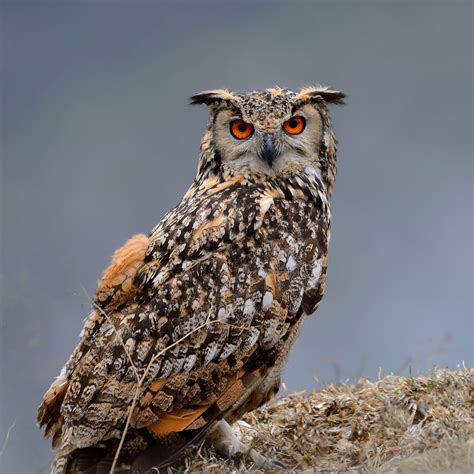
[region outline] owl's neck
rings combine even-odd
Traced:
[[[332,184],[334,180],[326,179],[319,167],[315,166],[306,166],[300,167],[294,166],[276,174],[270,174],[250,172],[246,173],[225,173],[222,166],[218,166],[219,157],[214,164],[215,168],[212,165],[200,168],[193,184],[184,198],[190,197],[200,188],[206,188],[209,182],[215,183],[217,181],[222,183],[239,177],[243,178],[242,183],[247,183],[246,185],[252,186],[253,184],[266,186],[283,199],[292,200],[314,200],[318,201],[322,199],[329,205],[329,200],[332,188]],[[207,165],[213,162],[211,160],[206,160]]]
[[[218,151],[214,147],[210,147],[204,150],[201,149],[201,158],[199,164],[198,171],[194,183],[194,187],[200,187],[208,178],[216,178],[221,182],[225,182],[238,176],[242,176],[250,182],[261,183],[268,183],[281,189],[285,195],[295,190],[296,194],[301,193],[307,195],[323,193],[329,198],[331,195],[336,174],[336,166],[335,157],[320,156],[320,160],[313,166],[298,166],[290,167],[277,174],[271,174],[257,173],[250,171],[248,173],[236,172],[225,169]]]

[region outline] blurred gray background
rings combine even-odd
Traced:
[[[114,250],[135,232],[148,232],[181,197],[195,174],[200,136],[206,124],[207,110],[187,106],[189,95],[206,88],[225,87],[240,91],[277,85],[294,89],[317,82],[348,92],[348,106],[333,109],[334,125],[340,141],[339,172],[333,199],[333,226],[328,290],[319,312],[307,321],[282,377],[289,390],[318,387],[330,382],[392,372],[407,375],[429,371],[434,365],[455,368],[461,361],[473,366],[472,247],[473,194],[472,179],[473,12],[472,2],[226,2],[135,2],[87,1],[41,2],[14,1],[1,3],[1,90],[2,94],[1,165],[1,382],[0,451],[8,430],[14,424],[0,462],[0,472],[48,472],[50,447],[35,425],[36,409],[42,396],[76,344],[96,281]]]

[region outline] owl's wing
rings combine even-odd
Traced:
[[[282,311],[281,296],[275,285],[277,276],[274,272],[262,273],[262,267],[245,265],[238,266],[239,255],[250,255],[253,236],[260,228],[277,194],[264,186],[239,178],[223,183],[213,179],[207,181],[165,218],[149,237],[136,237],[116,254],[116,259],[105,273],[97,294],[98,309],[87,323],[83,337],[68,363],[65,372],[50,390],[58,394],[54,418],[51,414],[48,393],[40,410],[39,420],[55,438],[54,445],[66,450],[89,446],[103,440],[121,435],[131,403],[138,391],[138,402],[130,424],[133,429],[145,428],[154,436],[160,438],[186,430],[198,430],[210,424],[249,392],[263,375],[266,365],[248,364],[260,333],[254,326],[258,305],[264,306],[265,312],[278,318]],[[266,327],[264,340],[278,339],[278,330],[285,331],[277,322]]]
[[[126,303],[128,299],[132,297],[137,288],[134,282],[138,268],[142,265],[149,243],[149,238],[143,234],[137,234],[130,239],[121,247],[114,252],[111,263],[104,272],[98,284],[94,300],[94,309],[86,321],[84,326],[80,343],[71,357],[72,361],[79,359],[84,355],[83,343],[91,337],[91,331],[101,325],[106,315],[105,311],[109,312],[120,305]],[[69,386],[68,374],[72,369],[68,364],[60,375],[53,383],[44,396],[38,412],[38,422],[45,427],[46,436],[54,436],[62,426],[61,406]]]

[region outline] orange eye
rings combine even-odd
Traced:
[[[305,127],[306,123],[304,117],[300,116],[294,116],[284,122],[283,127],[284,131],[289,134],[292,135],[296,135],[302,133]]]
[[[230,124],[230,130],[232,135],[237,139],[242,140],[250,137],[253,133],[254,129],[252,125],[240,119],[236,119],[238,120],[233,120]]]

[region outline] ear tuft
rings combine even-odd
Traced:
[[[233,103],[237,99],[234,95],[226,89],[217,89],[204,91],[194,95],[190,98],[190,105],[198,105],[202,104],[212,108],[219,106],[223,102]]]
[[[329,87],[320,86],[304,87],[296,96],[296,101],[303,103],[323,100],[326,104],[344,104],[346,103],[344,99],[347,97],[345,93],[335,90]]]

